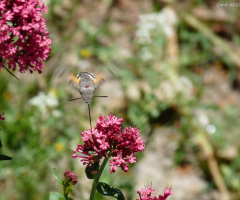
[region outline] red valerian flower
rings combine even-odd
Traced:
[[[0,67],[1,70],[5,64],[10,69],[14,70],[19,66],[19,72],[23,73],[28,70],[32,73],[36,69],[40,74],[43,67],[44,67],[43,63],[47,58],[51,50],[51,40],[49,37],[49,33],[47,30],[45,22],[46,20],[42,18],[42,12],[47,12],[47,10],[43,3],[39,0],[1,0],[0,3]]]
[[[63,181],[69,183],[73,185],[77,184],[77,174],[70,171],[71,170],[66,170],[64,174],[64,178]]]
[[[139,189],[137,192],[139,195],[140,199],[135,199],[138,200],[166,200],[168,196],[174,194],[171,192],[171,188],[166,188],[164,194],[165,195],[161,195],[161,193],[157,198],[156,196],[152,197],[151,198],[152,193],[155,193],[155,190],[148,186],[147,187],[146,189],[142,188],[141,191]]]
[[[3,118],[4,113],[2,114],[0,114],[0,120],[5,120],[4,116]]]
[[[128,172],[128,167],[126,163],[135,163],[136,161],[135,153],[139,151],[143,151],[145,149],[145,145],[137,128],[133,127],[129,127],[124,130],[120,127],[123,120],[121,117],[120,119],[113,115],[111,115],[104,117],[101,115],[97,121],[96,127],[91,130],[81,132],[84,145],[79,144],[76,150],[77,151],[73,151],[73,158],[80,158],[84,165],[88,164],[91,166],[95,161],[100,161],[102,157],[110,158],[110,173],[115,172],[117,167],[121,167],[124,172]]]

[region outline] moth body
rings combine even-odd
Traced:
[[[90,125],[92,129],[90,110],[90,102],[92,101],[93,95],[95,91],[98,87],[103,81],[104,80],[101,74],[96,77],[98,78],[95,78],[93,74],[88,72],[81,72],[76,76],[78,77],[71,75],[70,74],[71,82],[75,88],[77,88],[81,95],[84,101],[88,104],[88,109],[89,113]],[[108,97],[106,96],[94,96],[97,97]],[[77,100],[76,99],[72,99],[75,100]],[[80,98],[76,98],[78,99]]]
[[[85,103],[90,104],[91,100],[92,102],[93,95],[96,89],[94,82],[95,76],[94,78],[93,74],[86,72],[81,72],[81,73],[77,75],[77,77],[79,80],[79,82],[78,89],[85,102]]]

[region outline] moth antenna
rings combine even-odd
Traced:
[[[92,96],[95,97],[109,97],[107,96]]]
[[[81,98],[74,98],[76,99],[71,99],[68,101],[75,101],[73,100],[83,99]]]
[[[20,81],[9,69],[5,66],[3,67],[14,77],[19,81]]]
[[[88,104],[89,117],[90,121],[91,131],[92,129],[91,119],[90,108],[90,104]]]

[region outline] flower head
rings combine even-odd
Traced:
[[[69,183],[73,185],[77,184],[77,174],[70,171],[71,170],[66,170],[64,174],[64,178],[63,181]]]
[[[23,73],[28,70],[32,73],[32,70],[37,70],[40,74],[43,67],[43,61],[45,61],[49,54],[51,49],[50,47],[51,41],[49,37],[49,33],[46,28],[45,19],[42,18],[42,12],[47,12],[47,10],[43,3],[39,0],[2,0],[0,3],[0,10],[1,8],[0,17],[0,69],[4,67],[4,64],[8,65],[9,69],[15,70],[18,65],[19,67],[19,71]]]
[[[172,9],[168,8],[164,8],[161,12],[156,13],[152,13],[140,15],[138,25],[137,23],[138,30],[137,28],[136,35],[137,43],[141,44],[142,45],[146,45],[150,44],[154,41],[154,37],[160,34],[163,34],[167,36],[167,37],[171,37],[173,35],[174,31],[173,27],[177,22],[178,21],[177,17],[175,13]]]
[[[101,116],[98,118],[96,127],[91,130],[81,132],[84,145],[79,144],[76,150],[77,151],[73,151],[73,158],[79,157],[84,164],[89,164],[90,166],[96,161],[100,161],[101,157],[110,158],[110,173],[115,172],[117,167],[121,167],[124,172],[128,172],[128,167],[126,163],[135,163],[136,161],[135,153],[139,151],[143,151],[145,149],[145,145],[137,128],[133,127],[128,127],[124,130],[122,129],[121,124],[123,120],[122,118],[118,118],[114,115],[110,115],[105,117]],[[80,155],[76,153],[82,154]]]
[[[32,98],[28,101],[29,104],[35,106],[41,110],[41,112],[45,113],[46,112],[48,108],[56,108],[59,104],[59,102],[57,98],[56,94],[55,94],[51,92],[47,93],[49,94],[42,93],[44,92],[39,92],[38,95]]]
[[[164,194],[165,195],[161,195],[161,193],[157,198],[156,196],[152,197],[151,196],[152,193],[155,193],[155,190],[148,186],[147,187],[146,189],[142,188],[141,191],[139,189],[137,192],[139,195],[140,199],[135,199],[138,200],[166,200],[168,196],[174,194],[171,192],[171,188],[166,188]]]

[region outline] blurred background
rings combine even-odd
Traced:
[[[137,162],[130,166],[129,172],[125,173],[119,170],[110,176],[108,168],[102,176],[102,180],[122,190],[127,200],[137,199],[136,191],[150,184],[159,194],[163,192],[165,187],[171,187],[174,194],[168,199],[177,200],[217,200],[240,199],[240,142],[239,137],[240,101],[240,22],[240,1],[226,0],[195,1],[185,0],[177,1],[165,0],[45,0],[44,2],[48,7],[48,14],[44,14],[53,42],[51,55],[46,63],[42,74],[15,73],[20,82],[5,71],[0,73],[0,111],[6,119],[0,122],[1,131],[0,135],[3,145],[2,154],[13,157],[13,161],[0,161],[0,200],[13,200],[30,199],[37,200],[48,199],[50,191],[61,192],[61,187],[51,173],[51,169],[55,168],[61,178],[67,169],[77,173],[79,181],[72,195],[73,199],[88,199],[92,182],[85,177],[84,168],[78,159],[72,160],[72,152],[81,141],[81,131],[89,129],[88,106],[81,100],[69,102],[70,99],[81,97],[79,93],[69,82],[69,74],[77,74],[84,71],[90,72],[95,75],[102,74],[106,81],[96,90],[96,95],[107,95],[109,98],[95,98],[91,104],[93,126],[100,113],[104,115],[113,114],[124,119],[124,127],[137,125],[146,141],[146,150],[138,155]],[[111,199],[113,198],[99,196],[95,199]]]

